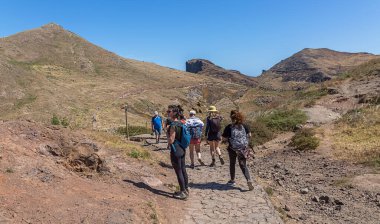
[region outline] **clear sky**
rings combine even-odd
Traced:
[[[262,69],[269,69],[272,65],[304,48],[329,48],[334,50],[350,52],[367,52],[380,54],[380,0],[374,0],[182,0],[55,0],[0,0],[0,37],[8,36],[18,32],[42,26],[47,23],[54,22],[92,42],[123,57],[152,62],[181,70],[185,70],[185,61],[194,58],[206,58],[225,68],[238,70],[248,75],[255,76],[259,75]]]

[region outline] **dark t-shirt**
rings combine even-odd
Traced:
[[[172,121],[170,125],[169,132],[170,134],[170,129],[173,128],[174,128],[175,132],[175,138],[176,140],[180,140],[181,138],[182,128],[181,130],[182,124],[182,122],[180,121]]]
[[[232,124],[228,124],[230,125],[226,126],[223,132],[222,137],[226,138],[230,138],[231,136],[231,130]],[[245,131],[248,135],[250,132],[249,127],[245,124],[243,124],[243,126],[245,130]]]

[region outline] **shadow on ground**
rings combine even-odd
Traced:
[[[136,182],[131,180],[125,179],[122,181],[129,183],[130,183],[139,188],[145,189],[150,191],[151,192],[155,194],[167,197],[172,198],[173,194],[170,192],[168,192],[161,190],[153,188],[146,184],[142,182]]]
[[[241,188],[224,184],[214,182],[211,182],[207,183],[189,183],[189,187],[199,189],[205,189],[218,190],[222,191],[231,190],[236,190],[245,191],[241,189]]]

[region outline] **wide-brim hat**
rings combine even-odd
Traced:
[[[210,106],[208,110],[208,112],[218,112],[218,111],[215,106]]]

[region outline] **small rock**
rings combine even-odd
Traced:
[[[336,205],[344,205],[344,203],[338,199],[335,199],[334,202]]]
[[[330,202],[330,200],[329,196],[325,195],[323,196],[321,196],[319,197],[320,201],[324,201],[326,204]]]
[[[319,202],[319,198],[316,196],[315,195],[312,199],[312,201],[317,202]]]
[[[274,168],[279,169],[281,167],[281,163],[276,163],[274,167]]]
[[[284,210],[286,211],[290,211],[290,209],[288,205],[285,205]]]
[[[305,194],[306,194],[310,191],[309,190],[308,188],[304,188],[300,190],[300,193]]]

